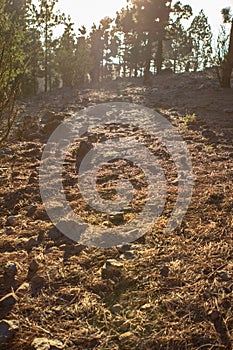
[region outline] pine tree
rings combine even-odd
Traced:
[[[171,1],[159,0],[132,0],[132,2],[136,8],[136,14],[135,19],[138,25],[138,31],[144,32],[147,36],[146,52],[144,73],[145,75],[145,80],[149,79],[150,73],[151,62],[153,51],[153,44],[156,40],[157,44],[156,62],[157,74],[159,74],[162,68],[163,58],[163,43],[166,33],[165,29],[168,24],[169,16],[171,8]]]
[[[39,0],[39,10],[35,5],[30,2],[30,8],[31,14],[34,24],[38,25],[41,30],[43,34],[44,54],[44,71],[45,85],[44,89],[46,93],[48,90],[48,86],[49,80],[51,86],[51,75],[49,69],[50,65],[49,62],[52,56],[51,54],[53,46],[53,39],[52,41],[53,33],[53,29],[58,25],[64,23],[65,15],[60,13],[59,11],[55,11],[55,6],[59,0]]]
[[[57,46],[55,49],[55,60],[56,70],[61,77],[64,87],[69,87],[73,86],[74,82],[75,70],[75,58],[76,38],[74,34],[73,25],[71,22],[70,16],[65,23],[65,29],[62,38],[58,39]]]
[[[182,5],[179,1],[173,5],[171,10],[171,14],[168,27],[167,28],[166,38],[165,45],[165,64],[168,68],[172,68],[174,72],[179,71],[184,71],[187,66],[188,60],[188,56],[191,52],[192,46],[190,37],[183,25],[184,20],[186,20],[190,18],[192,14],[192,8],[188,5]]]
[[[78,37],[76,46],[75,55],[75,73],[74,80],[75,84],[79,86],[85,84],[91,71],[93,66],[93,63],[90,50],[90,44],[89,39],[85,37],[86,33],[86,29],[83,25],[79,30],[81,36]]]
[[[212,34],[210,25],[208,23],[208,19],[204,13],[202,9],[199,14],[194,18],[188,31],[189,34],[192,41],[192,51],[191,55],[190,60],[191,65],[194,71],[205,69],[209,65],[212,63]]]
[[[26,55],[23,50],[23,46],[25,41],[25,34],[24,11],[17,12],[17,8],[13,6],[17,3],[3,0],[0,0],[0,146],[8,136],[15,119],[16,115],[14,111],[14,102],[19,93],[20,81],[21,76],[24,74],[25,70]],[[12,7],[8,7],[11,3]]]

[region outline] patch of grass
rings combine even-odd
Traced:
[[[196,114],[187,114],[183,117],[183,121],[185,125],[192,125],[196,123],[197,122],[197,118]]]

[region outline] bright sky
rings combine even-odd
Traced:
[[[126,5],[127,1],[125,0],[59,0],[57,7],[63,12],[71,15],[72,20],[75,24],[75,29],[79,28],[83,24],[87,27],[88,31],[89,31],[94,21],[97,25],[100,20],[106,16],[114,17],[116,12]],[[222,8],[227,7],[231,7],[233,13],[233,0],[180,0],[184,4],[189,4],[193,9],[194,15],[198,14],[199,10],[203,9],[205,13],[209,18],[209,22],[215,35],[217,34],[221,23],[222,18],[220,12]]]

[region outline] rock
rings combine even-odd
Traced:
[[[75,245],[73,244],[66,244],[65,246],[63,258],[65,262],[66,261],[71,257],[74,256],[78,256],[85,248],[85,246],[80,244]]]
[[[17,216],[10,216],[7,218],[6,225],[7,226],[13,226],[13,227],[18,225],[19,223],[19,218],[21,217]]]
[[[123,333],[125,333],[129,331],[130,327],[130,323],[128,320],[126,321],[122,324],[120,325],[119,330]]]
[[[16,277],[17,271],[17,265],[15,263],[11,262],[10,262],[5,266],[4,277],[6,279],[14,279],[15,275]]]
[[[93,145],[89,142],[87,142],[83,140],[80,142],[79,149],[78,147],[77,152],[78,156],[82,156],[82,157],[86,155],[93,147]]]
[[[203,137],[208,138],[215,139],[216,137],[216,135],[213,131],[209,130],[203,130],[202,133]]]
[[[32,217],[34,214],[37,208],[36,206],[32,205],[31,205],[27,207],[27,211],[26,216],[28,217]]]
[[[221,280],[226,282],[231,280],[231,278],[230,274],[226,273],[228,272],[223,271],[219,271],[218,274],[218,275]]]
[[[38,296],[40,293],[42,289],[45,285],[46,283],[44,278],[40,276],[37,275],[33,277],[32,278],[30,282],[32,295],[34,296]]]
[[[60,240],[61,239],[63,235],[56,227],[53,227],[49,229],[48,233],[48,237],[55,242]]]
[[[224,109],[224,113],[231,114],[233,114],[233,109]]]
[[[102,278],[105,279],[113,279],[113,280],[118,278],[121,276],[123,265],[122,263],[114,259],[109,259],[104,265],[102,268]]]
[[[160,270],[160,274],[164,277],[168,277],[169,275],[169,267],[165,265],[161,267]]]
[[[33,184],[38,182],[38,176],[37,171],[36,173],[35,171],[31,173],[28,180],[28,184]]]
[[[217,310],[215,310],[211,312],[210,315],[209,315],[212,321],[216,321],[216,320],[220,319],[221,316],[219,311]]]
[[[6,227],[5,231],[7,235],[10,235],[15,234],[15,229],[14,228],[9,226],[10,227]]]
[[[43,221],[47,221],[48,220],[48,216],[46,211],[42,209],[36,209],[35,213],[34,214],[34,219]]]
[[[25,247],[26,251],[29,252],[35,247],[38,245],[37,240],[33,239],[35,238],[31,238],[26,242]]]
[[[133,251],[126,251],[123,255],[123,257],[127,260],[131,260],[135,259],[135,255]]]
[[[53,121],[46,124],[45,125],[42,130],[42,133],[45,134],[50,134],[60,125],[60,121],[56,120]]]
[[[112,214],[109,216],[109,220],[115,225],[119,225],[123,223],[124,223],[124,213],[120,212],[119,212]]]
[[[18,327],[17,327],[16,323],[12,322],[13,321],[2,320],[0,323],[0,346],[2,345],[11,339],[12,339],[13,336],[15,332]],[[7,349],[6,347],[5,349]]]
[[[31,274],[35,273],[38,269],[39,268],[39,264],[36,262],[37,261],[33,259],[30,263],[29,266],[28,273]]]
[[[112,268],[122,268],[123,266],[122,262],[118,260],[114,259],[108,259],[105,264],[105,268],[109,270]]]
[[[119,304],[115,304],[117,305],[114,305],[111,309],[113,313],[120,313],[122,310],[122,306]]]
[[[4,308],[6,309],[10,309],[16,304],[18,300],[17,296],[13,293],[10,293],[6,295],[0,299],[0,309]]]
[[[179,180],[175,180],[170,183],[174,186],[179,186]]]
[[[124,244],[119,246],[117,246],[117,248],[119,252],[120,253],[124,253],[128,251],[130,251],[131,247],[131,244],[126,244],[128,243]]]
[[[32,344],[33,349],[38,350],[59,350],[64,349],[64,345],[61,341],[57,340],[51,340],[47,338],[35,338],[32,343],[31,346]]]
[[[41,124],[45,124],[50,123],[55,121],[60,123],[64,118],[66,116],[62,113],[56,113],[52,111],[48,111],[50,110],[46,111],[42,118],[41,119]]]

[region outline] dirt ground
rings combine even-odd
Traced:
[[[221,89],[212,72],[157,76],[148,88],[140,79],[123,79],[82,90],[72,89],[49,94],[42,94],[33,99],[21,101],[19,105],[21,112],[17,127],[9,143],[0,150],[1,217],[0,230],[1,234],[0,247],[0,350],[54,350],[58,349],[81,350],[155,350],[224,349],[229,350],[233,348],[233,194],[233,89]],[[177,194],[176,173],[169,174],[170,164],[169,156],[161,150],[161,155],[168,181],[168,201],[159,221],[146,235],[129,245],[107,249],[86,247],[73,242],[62,234],[53,226],[44,209],[40,195],[38,179],[38,170],[43,149],[50,134],[62,120],[86,107],[109,101],[131,102],[144,105],[161,113],[175,126],[187,144],[192,159],[195,183],[191,204],[183,220],[182,225],[169,235],[165,233],[166,222]],[[103,214],[95,215],[85,204],[74,186],[76,178],[69,165],[65,170],[64,184],[67,197],[73,208],[89,222],[104,223],[107,219]],[[83,138],[86,144],[98,142],[114,133],[114,128],[105,128]],[[143,132],[126,130],[126,136],[137,136],[146,142],[147,146],[158,150],[154,140],[147,140]],[[114,183],[106,194],[102,184],[113,170],[108,168],[100,175],[100,192],[112,198]],[[146,190],[146,183],[141,183],[135,205],[140,209]],[[79,139],[75,151],[67,157],[67,165],[74,163],[79,149]],[[123,171],[127,166],[119,160],[117,166]],[[140,174],[135,170],[133,180],[140,181]],[[133,210],[125,216],[135,215],[138,210]],[[110,220],[109,226],[119,224]]]

